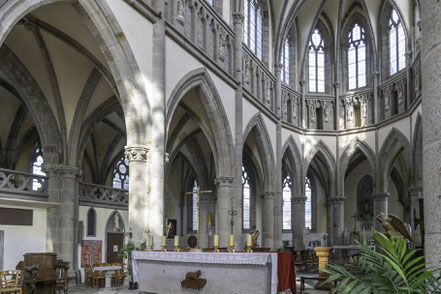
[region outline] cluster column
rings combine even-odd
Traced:
[[[264,208],[262,211],[262,247],[271,248],[273,251],[274,247],[275,223],[274,224],[275,214],[274,216],[275,208],[275,192],[264,192],[260,195],[262,195],[263,199],[262,207]]]
[[[339,196],[337,197],[332,197],[330,198],[331,208],[332,230],[332,245],[338,245],[343,244],[342,240],[344,228],[344,205],[345,197],[343,196]]]
[[[219,177],[215,179],[215,184],[217,193],[217,197],[215,219],[215,234],[219,234],[219,247],[228,247],[228,242],[229,234],[233,233],[231,229],[232,224],[234,215],[232,215],[233,203],[232,193],[233,191],[233,177]]]
[[[382,232],[383,230],[381,223],[377,220],[376,219],[377,215],[381,213],[388,215],[388,198],[390,194],[388,193],[376,193],[378,194],[373,194],[374,205],[373,210],[374,210],[373,221],[375,230]]]
[[[302,250],[304,247],[304,243],[305,221],[305,204],[308,197],[292,197],[292,210],[291,214],[292,224],[292,244],[295,250]]]
[[[422,41],[421,67],[422,87],[423,138],[423,178],[424,200],[424,210],[425,250],[426,262],[431,263],[431,266],[438,267],[441,259],[441,252],[440,248],[441,240],[441,229],[440,225],[441,215],[441,182],[439,179],[441,168],[440,154],[441,146],[441,119],[439,115],[441,112],[441,87],[439,70],[441,67],[441,21],[441,6],[439,1],[431,0],[421,1]]]
[[[78,269],[77,249],[78,223],[78,211],[79,207],[78,194],[78,185],[81,172],[79,168],[73,166],[53,165],[45,165],[44,169],[47,173],[49,178],[48,183],[48,192],[49,196],[48,201],[52,202],[59,203],[59,206],[47,209],[47,228],[46,251],[57,253],[57,258],[70,263],[68,278],[76,278]]]
[[[283,183],[282,174],[282,129],[282,113],[281,109],[283,104],[282,102],[281,83],[281,73],[283,65],[282,63],[275,63],[275,75],[276,79],[275,88],[276,112],[277,117],[276,136],[276,153],[275,176],[275,221],[274,219],[275,224],[274,228],[275,232],[274,237],[274,248],[283,248],[283,237],[282,233],[283,229],[283,204],[282,181]]]

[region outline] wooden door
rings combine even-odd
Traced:
[[[123,245],[123,241],[124,237],[123,233],[107,233],[107,263],[122,263],[123,259],[122,258],[118,258],[118,252]]]

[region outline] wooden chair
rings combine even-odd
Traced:
[[[85,264],[84,266],[85,284],[86,286],[91,285],[89,286],[93,287],[93,270],[91,265],[89,264]]]
[[[0,293],[18,293],[22,294],[22,288],[20,283],[19,285],[20,271],[14,271],[10,270],[12,271],[4,271],[0,273],[1,276]]]
[[[95,286],[98,290],[100,283],[100,281],[104,281],[105,283],[105,278],[104,274],[100,271],[95,271],[94,269],[93,274],[93,283],[92,287]],[[97,264],[99,265],[94,265],[94,267],[98,267],[102,265]]]
[[[65,294],[67,294],[68,290],[67,275],[67,274],[66,270],[61,268],[57,268],[56,291],[57,289],[59,294],[62,290],[64,293]]]
[[[118,266],[121,268],[115,271],[115,272],[112,276],[113,284],[115,285],[119,285],[123,284],[125,279],[126,275],[124,272],[124,269],[122,264],[118,263],[114,263],[113,266]]]

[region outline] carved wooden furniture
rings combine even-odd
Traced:
[[[113,284],[115,285],[119,285],[123,284],[124,281],[126,277],[126,275],[124,272],[123,265],[118,263],[114,263],[113,266],[118,266],[121,268],[117,270],[116,270],[114,274],[112,276]]]
[[[92,287],[93,287],[93,276],[94,278],[92,266],[89,264],[85,264],[84,266],[85,280],[85,284],[86,286],[89,285]]]
[[[19,282],[20,275],[20,271],[14,271],[10,270],[12,271],[4,271],[0,273],[1,276],[0,293],[22,293],[22,288],[20,283]]]
[[[58,293],[64,292],[64,294],[67,294],[68,289],[67,276],[67,270],[66,270],[62,268],[57,268],[56,271],[57,271],[56,290],[58,290]]]

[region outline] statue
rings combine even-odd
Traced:
[[[220,33],[219,38],[219,56],[220,58],[224,58],[225,54],[225,41],[224,37],[222,33]]]
[[[203,288],[204,287],[206,283],[206,279],[202,279],[198,277],[201,275],[201,271],[199,270],[195,272],[188,272],[186,275],[186,276],[185,280],[181,281],[181,284],[182,288],[199,289]]]
[[[114,221],[113,230],[115,232],[119,232],[120,230],[120,221],[118,213],[115,213],[113,220]]]
[[[183,1],[185,0],[178,0],[177,2],[176,13],[176,17],[178,21],[183,22],[184,20],[184,6]]]
[[[169,223],[167,225],[167,235],[166,233],[167,238],[168,238],[170,231],[172,227],[172,223],[167,221],[165,222]]]
[[[383,213],[379,213],[376,218],[380,221],[387,237],[393,236],[400,237],[401,235],[405,238],[413,242],[414,241],[402,220],[396,216],[391,214],[390,214],[388,219],[386,216],[387,215]]]

